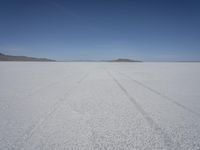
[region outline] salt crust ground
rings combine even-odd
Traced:
[[[141,150],[145,149],[150,150],[162,149],[185,150],[196,150],[200,149],[200,63],[95,63],[77,62],[69,63],[53,62],[55,63],[7,62],[0,62],[0,149],[5,150],[47,150],[51,149],[60,150],[64,149],[97,150],[103,149],[118,150],[132,150],[136,149]]]

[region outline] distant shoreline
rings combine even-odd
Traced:
[[[34,57],[22,56],[18,56],[8,55],[0,53],[0,61],[18,61],[22,62],[20,61],[27,62],[54,62],[56,61],[51,59],[45,58],[38,58]]]
[[[133,63],[140,62],[158,62],[162,63],[166,62],[179,63],[195,63],[200,62],[200,60],[192,61],[194,60],[178,61],[144,61],[131,59],[123,58],[114,59],[106,60],[55,60],[47,58],[40,58],[25,56],[18,56],[8,55],[1,53],[0,54],[0,62],[109,62],[114,63],[121,62],[123,63],[130,62],[128,63],[133,62]]]

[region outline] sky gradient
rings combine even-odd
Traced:
[[[103,59],[126,58],[155,61],[200,61],[200,0],[69,0],[0,0],[0,52],[13,55],[24,55],[38,57],[46,57],[59,60],[78,59]]]

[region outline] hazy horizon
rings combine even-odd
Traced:
[[[200,2],[196,0],[154,0],[150,1],[144,0],[134,0],[136,1],[126,0],[122,1],[118,0],[103,1],[97,0],[87,0],[83,1],[79,0],[70,1],[58,0],[1,0],[0,5],[0,52],[11,55],[22,55],[34,57],[44,57],[59,60],[103,60],[121,58],[125,58],[146,61],[200,61],[200,8]]]

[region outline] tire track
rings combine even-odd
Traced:
[[[46,85],[35,89],[35,90],[32,88],[30,93],[27,94],[21,97],[17,97],[21,99],[27,99],[32,96],[38,93],[38,92],[42,92],[41,91],[48,88],[49,87],[50,87],[54,86],[58,84],[59,86],[60,82],[63,82],[61,81],[72,76],[72,74],[70,74],[65,76],[62,78],[62,80],[57,81],[59,80],[50,83]],[[9,108],[11,104],[9,104],[11,103],[7,104],[7,110]],[[1,110],[0,110],[1,113],[3,111]]]
[[[139,112],[141,113],[144,118],[148,123],[150,126],[157,134],[158,135],[162,137],[164,144],[165,147],[170,150],[179,149],[180,149],[180,145],[171,139],[171,137],[160,127],[159,126],[148,114],[140,105],[136,100],[136,99],[131,96],[128,92],[122,85],[111,73],[107,71],[107,72],[109,75],[113,80],[116,84],[122,91],[127,97],[134,105]]]
[[[119,72],[119,73],[127,78],[132,81],[139,85],[155,94],[156,94],[168,101],[174,104],[179,107],[180,107],[185,110],[195,115],[200,118],[200,113],[197,112],[188,107],[187,107],[184,105],[180,103],[168,96],[150,87],[146,85],[141,82],[138,81],[123,73]]]
[[[28,141],[38,130],[46,121],[52,117],[52,116],[58,109],[65,100],[67,96],[69,96],[71,92],[72,91],[78,87],[78,85],[82,83],[89,74],[91,72],[88,72],[82,76],[80,80],[77,81],[75,86],[70,89],[64,94],[63,98],[61,98],[56,102],[51,110],[42,118],[30,128],[24,133],[22,137],[17,140],[10,150],[17,149],[17,150],[21,150],[23,148],[24,144],[26,144]]]
[[[31,92],[21,98],[23,99],[27,99],[28,97],[32,96],[37,93],[44,89],[48,88],[46,87],[55,86],[56,84],[60,84],[58,83],[62,82],[62,80],[64,80],[66,78],[68,78],[72,76],[72,74],[68,75],[67,75],[63,77],[61,81],[60,79],[58,82],[58,80],[50,83],[44,86],[38,88],[34,90],[33,88],[31,91]]]
[[[29,89],[31,90],[30,93],[26,94],[25,95],[20,97],[19,95],[18,98],[23,99],[27,99],[32,96],[38,93],[38,92],[42,92],[41,91],[48,88],[49,87],[50,87],[54,86],[58,84],[59,85],[62,81],[63,80],[72,76],[72,74],[67,74],[69,75],[64,75],[66,76],[62,77],[62,80],[60,80],[54,81],[44,86],[42,86],[38,88],[37,87],[34,91],[34,88]],[[11,104],[12,103],[8,103],[7,105],[6,103],[6,109],[10,109],[9,108]],[[0,111],[0,114],[3,110],[2,108]],[[13,98],[14,100],[14,97]]]

